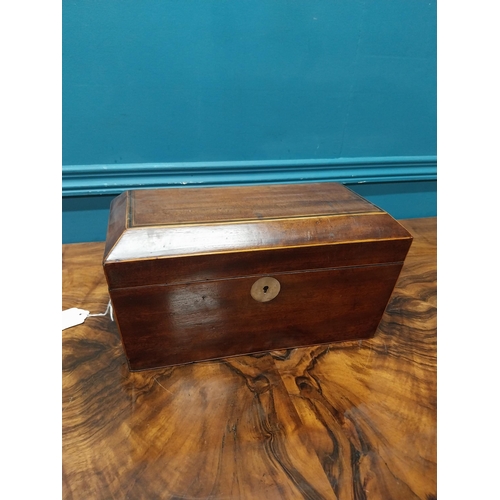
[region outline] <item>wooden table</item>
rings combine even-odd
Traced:
[[[68,499],[298,499],[435,499],[436,491],[436,218],[401,221],[415,239],[375,339],[272,352],[135,373],[129,372],[116,326],[108,317],[88,317],[84,324],[63,331],[63,498]],[[96,313],[105,311],[109,298],[101,265],[104,243],[63,245],[63,308],[78,307]]]

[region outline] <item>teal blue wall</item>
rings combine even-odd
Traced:
[[[146,187],[333,180],[345,183],[397,217],[416,217],[436,214],[436,1],[405,0],[343,1],[311,0],[63,0],[63,242],[104,240],[109,199],[123,190]]]

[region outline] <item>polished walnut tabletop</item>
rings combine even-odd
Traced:
[[[374,339],[271,352],[133,373],[129,371],[116,325],[108,316],[91,316],[82,324],[63,331],[63,415],[63,499],[330,499],[433,500],[436,494],[436,218],[400,220],[415,238],[383,319]],[[105,311],[109,298],[102,268],[104,242],[63,245],[63,309],[78,307],[96,314]]]

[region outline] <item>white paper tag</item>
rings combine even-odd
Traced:
[[[76,308],[72,308],[67,310],[62,311],[62,330],[81,324],[82,324],[89,315],[89,311],[81,309]]]

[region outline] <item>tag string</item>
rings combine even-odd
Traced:
[[[88,317],[105,316],[109,313],[110,315],[111,321],[114,321],[113,314],[113,308],[111,302],[111,298],[108,303],[107,307],[104,313],[102,313],[88,314]]]

